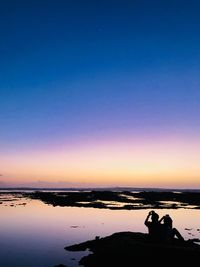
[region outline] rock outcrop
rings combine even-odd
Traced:
[[[200,253],[200,246],[192,241],[191,240],[183,241],[182,242],[176,238],[169,242],[155,242],[150,239],[148,234],[131,232],[119,232],[103,238],[98,237],[92,240],[66,247],[65,249],[69,251],[84,251],[88,248],[92,253],[82,258],[78,264],[88,267],[122,267],[135,266],[139,264],[143,266],[143,264],[148,264],[152,266],[159,266],[163,265],[180,266],[180,264],[195,264],[199,261]]]

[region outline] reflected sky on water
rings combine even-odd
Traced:
[[[73,207],[55,207],[43,203],[39,200],[32,200],[14,196],[10,194],[0,196],[0,214],[1,218],[0,223],[0,266],[6,267],[17,266],[23,267],[27,266],[32,267],[52,267],[60,263],[65,264],[70,267],[74,267],[78,266],[78,260],[84,255],[88,254],[88,252],[68,252],[64,250],[65,246],[95,238],[95,236],[103,237],[111,234],[115,232],[124,231],[147,232],[144,221],[149,211],[148,209],[134,210],[117,210]],[[174,225],[186,239],[195,238],[200,238],[200,212],[196,209],[161,209],[157,211],[161,218],[164,214],[169,214],[173,219]]]

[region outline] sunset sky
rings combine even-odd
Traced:
[[[13,186],[43,186],[47,187],[90,186],[119,186],[185,188],[200,188],[200,6],[200,1],[196,0],[131,0],[89,0],[42,0],[28,1],[2,0],[0,6],[0,187]]]

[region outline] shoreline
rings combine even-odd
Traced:
[[[184,192],[180,193],[176,192],[170,192],[162,191],[164,192],[146,191],[139,192],[121,191],[84,191],[52,192],[35,191],[33,192],[14,192],[0,192],[0,195],[10,194],[25,197],[31,199],[37,199],[42,201],[43,203],[54,206],[79,207],[107,209],[116,210],[124,209],[127,210],[150,209],[177,209],[181,208],[190,209],[200,209],[200,193],[196,192]]]
[[[191,263],[189,264],[198,262],[200,250],[200,245],[195,244],[192,240],[181,241],[176,238],[169,243],[163,242],[157,242],[150,240],[148,234],[137,232],[118,232],[103,238],[97,237],[93,240],[91,240],[78,244],[66,247],[65,246],[65,250],[70,251],[82,251],[89,250],[91,253],[80,260],[79,264],[85,267],[91,267],[93,266],[98,267],[103,266],[108,267],[113,266],[117,267],[126,266],[130,266],[131,263],[148,264],[155,266],[160,266],[160,259],[166,263],[171,265],[172,262],[177,262],[182,264],[186,262]]]

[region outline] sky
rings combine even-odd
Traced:
[[[200,32],[200,2],[196,0],[164,0],[160,1],[136,0],[94,1],[84,0],[42,0],[28,1],[0,0],[0,187],[11,186],[42,186],[46,187],[115,186],[186,188],[200,188]]]

